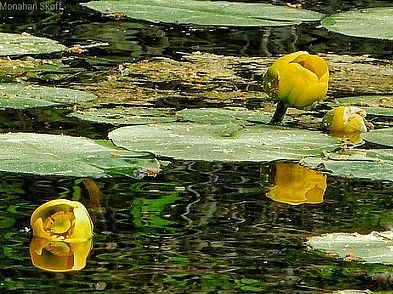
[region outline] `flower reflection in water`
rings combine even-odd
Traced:
[[[87,259],[92,247],[93,224],[87,210],[82,203],[63,199],[56,199],[43,204],[34,211],[31,217],[31,225],[33,229],[33,238],[30,245],[30,252],[32,263],[37,267],[49,271],[60,272],[80,270],[85,267]]]
[[[306,204],[319,204],[323,202],[323,198],[327,187],[326,175],[321,172],[307,168],[296,163],[280,162],[276,162],[275,165],[273,174],[274,178],[274,185],[270,187],[267,196],[273,200],[279,202],[293,205]]]
[[[54,272],[64,272],[81,270],[86,266],[87,258],[92,248],[92,241],[91,239],[84,242],[70,243],[59,241],[53,241],[39,237],[33,237],[33,238],[30,244],[30,254],[33,265],[44,270]]]

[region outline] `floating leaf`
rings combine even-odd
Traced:
[[[149,159],[140,158],[141,154],[132,153],[108,147],[98,144],[92,140],[86,138],[57,135],[26,133],[9,133],[0,135],[0,171],[19,173],[26,173],[44,175],[49,175],[79,177],[105,177],[116,174],[127,175],[133,177],[140,177],[141,174],[147,174],[149,169],[159,170],[157,161]]]
[[[68,48],[65,46],[60,44],[56,41],[45,38],[33,36],[28,34],[22,34],[0,33],[0,56],[12,56],[25,55],[42,54],[46,54],[64,51]]]
[[[325,150],[333,150],[338,147],[338,141],[322,133],[298,129],[271,126],[267,125],[243,126],[235,123],[221,124],[198,124],[177,122],[179,123],[133,126],[119,128],[109,133],[109,137],[116,145],[130,150],[151,152],[157,155],[179,159],[188,160],[227,161],[270,161],[280,159],[298,159],[308,156],[318,155]]]
[[[198,123],[213,124],[220,124],[227,123],[231,122],[236,123],[252,122],[267,123],[271,120],[273,113],[269,112],[264,112],[257,110],[253,111],[245,109],[239,108],[223,109],[225,108],[195,108],[191,109],[185,109],[180,111],[175,114],[181,120],[186,121],[190,121]]]
[[[132,107],[123,107],[120,106],[112,108],[94,108],[81,111],[74,112],[69,116],[97,123],[105,123],[115,125],[131,125],[155,123],[171,122],[176,119],[172,110],[167,108],[154,108]]]
[[[94,100],[96,96],[88,92],[70,89],[54,87],[41,86],[12,83],[0,83],[0,108],[24,109],[29,108],[43,107],[63,105],[71,104]]]
[[[368,114],[384,116],[393,116],[393,96],[389,95],[374,95],[370,96],[360,96],[340,98],[333,100],[329,105],[333,107],[338,106],[358,106],[365,110]]]
[[[316,157],[302,159],[302,163],[314,168],[322,166],[333,175],[342,177],[353,178],[361,178],[375,180],[383,180],[392,181],[393,167],[393,150],[389,149],[380,149],[368,150],[354,149],[339,153],[330,153],[326,154],[326,158],[321,159]]]
[[[88,7],[99,11],[103,13],[122,13],[126,16],[137,19],[154,22],[160,22],[182,24],[193,24],[211,26],[278,26],[299,24],[304,21],[319,21],[324,15],[313,11],[294,9],[288,7],[276,6],[267,4],[253,3],[230,2],[222,1],[216,2],[210,1],[182,0],[146,0],[142,1],[136,0],[106,0],[104,1],[92,1],[85,4]]]
[[[379,7],[377,8],[372,8],[343,12],[327,17],[322,20],[322,25],[329,30],[335,32],[351,36],[393,40],[393,7]]]
[[[393,231],[387,231],[385,232],[373,232],[367,235],[364,235],[356,233],[334,233],[317,236],[310,238],[306,243],[313,248],[335,254],[340,258],[343,258],[350,261],[356,260],[369,263],[393,264],[393,257],[392,253],[393,241]]]
[[[382,129],[379,129],[369,132],[364,135],[364,139],[369,142],[387,146],[392,147],[393,147],[393,128],[386,128]],[[393,149],[391,152],[392,152],[393,155]]]

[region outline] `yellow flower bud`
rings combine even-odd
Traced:
[[[323,202],[323,197],[327,187],[326,179],[326,175],[321,172],[307,168],[296,163],[276,162],[275,165],[274,184],[266,195],[273,200],[279,202],[293,205],[306,204],[318,204]]]
[[[82,270],[86,265],[87,258],[92,248],[92,239],[83,242],[73,243],[68,243],[60,241],[52,241],[44,238],[34,237],[33,238],[30,244],[30,255],[33,265],[44,270],[54,272],[64,272]]]
[[[362,109],[358,107],[350,106],[340,106],[334,108],[326,113],[322,121],[323,128],[328,130],[333,135],[340,138],[348,138],[352,143],[357,144],[362,142],[361,134],[367,132],[368,130],[367,126],[372,127],[372,125],[365,120],[366,112]]]
[[[267,71],[263,80],[263,85],[264,89],[269,96],[281,102],[290,107],[294,107],[300,109],[305,109],[310,108],[323,99],[327,93],[329,76],[328,66],[324,59],[315,55],[310,55],[308,52],[300,51],[286,55],[278,59]]]
[[[93,224],[86,208],[80,202],[63,199],[57,199],[45,203],[36,209],[33,213],[30,221],[34,236],[44,238],[50,241],[60,241],[70,243],[84,242],[85,241],[91,239],[93,232]]]

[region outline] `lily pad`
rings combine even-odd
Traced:
[[[393,147],[393,128],[383,128],[385,129],[380,129],[374,130],[371,132],[369,132],[364,135],[364,139],[369,142],[387,146],[392,147]],[[391,152],[392,152],[393,155],[393,149]]]
[[[343,12],[327,17],[322,20],[322,26],[328,29],[328,30],[346,35],[357,37],[361,37],[382,39],[393,40],[393,7],[380,7],[376,8],[372,8]]]
[[[331,173],[331,175],[349,178],[361,178],[373,180],[381,180],[392,181],[393,167],[393,150],[389,149],[380,149],[368,150],[354,149],[339,153],[328,153],[324,159],[315,157],[305,158],[301,160],[302,163],[308,166],[316,168],[321,167]]]
[[[4,33],[0,33],[0,56],[15,56],[24,55],[47,54],[57,52],[66,51],[67,47],[53,40],[45,38],[33,36],[25,33],[21,34]]]
[[[105,123],[115,125],[133,125],[155,123],[160,123],[171,122],[176,119],[173,110],[166,108],[154,108],[132,107],[123,107],[120,106],[112,108],[93,108],[74,112],[69,116],[97,123]]]
[[[138,178],[144,174],[148,174],[149,169],[158,171],[159,167],[157,160],[142,158],[141,154],[129,152],[101,145],[92,140],[86,138],[57,135],[26,133],[8,133],[6,134],[0,134],[0,171],[18,173],[25,173],[41,175],[69,176],[74,177],[92,177],[94,178],[105,177],[118,174]]]
[[[92,1],[85,4],[88,7],[99,11],[103,13],[122,13],[128,17],[147,21],[182,24],[192,24],[210,26],[281,26],[298,24],[304,21],[318,21],[324,16],[317,12],[267,4],[218,1],[174,0],[142,0],[105,0],[103,1]]]
[[[329,253],[336,254],[339,258],[343,258],[351,261],[356,260],[368,263],[377,263],[390,265],[393,264],[393,257],[392,253],[393,241],[393,231],[388,231],[384,232],[375,232],[365,235],[354,233],[333,233],[320,236],[311,237],[306,243],[313,248],[328,252]]]
[[[65,105],[94,100],[97,97],[93,94],[88,92],[70,89],[54,87],[40,86],[26,84],[8,83],[0,83],[0,108],[22,109],[42,107]]]
[[[222,108],[195,108],[191,109],[185,109],[175,113],[179,120],[185,121],[189,121],[198,123],[213,124],[221,124],[230,122],[237,123],[251,122],[264,123],[268,123],[271,119],[274,113],[268,112],[264,112],[257,110],[254,111],[241,108],[230,108],[226,109]],[[286,115],[286,120],[290,119],[290,117]]]
[[[367,113],[372,115],[393,117],[393,96],[389,95],[372,95],[368,96],[362,96],[348,97],[340,98],[336,99],[328,104],[333,107],[338,106],[358,106],[364,109]]]
[[[339,141],[319,132],[265,125],[244,126],[235,123],[221,124],[201,124],[176,122],[169,124],[130,126],[117,129],[109,133],[109,137],[116,146],[135,151],[145,151],[160,156],[186,160],[227,161],[252,161],[256,162],[269,161],[280,159],[288,159],[297,160],[304,157],[318,155],[325,150],[333,150],[339,146]]]

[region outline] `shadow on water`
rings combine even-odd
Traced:
[[[391,197],[393,190],[391,182],[356,181],[328,176],[324,201],[320,204],[291,205],[274,201],[266,196],[274,181],[273,163],[218,163],[173,161],[157,177],[138,180],[123,177],[95,180],[101,195],[100,205],[92,204],[84,179],[79,179],[7,174],[0,174],[0,290],[6,293],[52,293],[56,292],[119,293],[145,292],[150,293],[314,293],[340,289],[392,289],[392,269],[387,266],[348,262],[308,249],[303,241],[315,234],[334,232],[351,232],[368,233],[372,231],[389,229],[393,218]],[[109,45],[90,48],[88,52],[77,57],[62,57],[72,66],[85,68],[86,72],[61,84],[88,82],[106,75],[106,70],[120,63],[160,56],[178,59],[182,52],[200,51],[237,56],[269,56],[300,50],[360,55],[365,54],[390,59],[392,55],[392,42],[348,37],[330,33],[314,24],[277,28],[236,29],[224,28],[217,29],[153,24],[131,21],[117,22],[100,16],[70,1],[62,12],[16,12],[12,14],[1,12],[2,25],[0,30],[7,32],[27,32],[56,39],[67,45],[109,42]],[[39,270],[31,264],[28,250],[31,234],[29,227],[29,216],[40,203],[59,197],[78,200],[86,204],[94,219],[95,232],[93,249],[85,269],[76,273],[50,273]],[[112,126],[88,123],[66,117],[69,109],[50,108],[25,110],[0,110],[0,132],[35,132],[83,136],[95,139],[105,139]],[[389,1],[311,1],[304,2],[304,8],[318,10],[327,14],[356,7],[388,5]],[[259,99],[208,104],[203,100],[192,99],[193,107],[245,106],[250,109],[258,108]],[[179,101],[170,98],[156,102],[154,106],[180,109],[192,102],[187,100]],[[284,4],[284,1],[259,1],[269,3]]]

